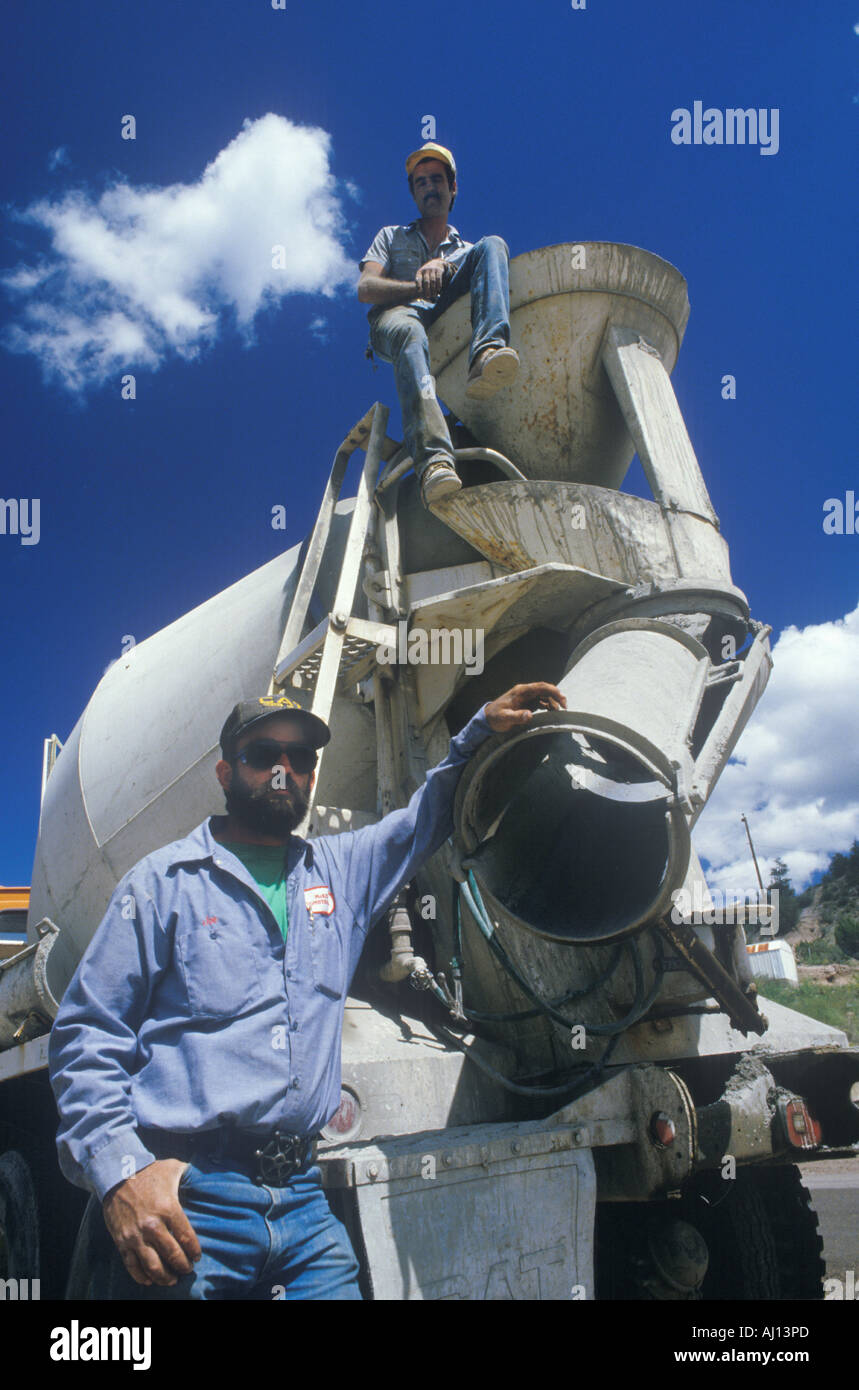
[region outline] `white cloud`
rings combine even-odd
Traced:
[[[773,649],[774,668],[768,686],[694,833],[696,848],[707,861],[710,885],[738,893],[756,886],[754,870],[740,816],[747,814],[764,879],[776,855],[786,860],[794,887],[799,890],[816,870],[825,869],[832,851],[846,851],[859,833],[859,606],[842,619],[783,631]]]
[[[52,172],[61,167],[66,167],[70,165],[71,161],[67,147],[61,146],[50,152],[48,159],[48,168]]]
[[[21,300],[20,318],[5,335],[7,348],[37,355],[46,373],[74,391],[102,383],[110,374],[143,366],[155,369],[170,357],[195,358],[232,316],[246,339],[251,339],[255,315],[291,293],[332,295],[358,272],[343,250],[346,228],[329,162],[330,138],[322,129],[297,126],[281,116],[271,114],[245,123],[239,135],[208,165],[197,183],[138,189],[122,182],[95,198],[80,190],[32,205],[19,217],[51,232],[52,248],[38,266],[20,266],[3,278],[7,289]]]

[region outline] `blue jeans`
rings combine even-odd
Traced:
[[[280,1187],[255,1185],[248,1167],[235,1160],[208,1155],[189,1165],[180,1180],[179,1198],[204,1252],[190,1275],[181,1275],[173,1286],[139,1285],[129,1276],[105,1226],[99,1203],[93,1197],[86,1211],[67,1297],[103,1300],[164,1301],[201,1300],[361,1300],[357,1279],[359,1267],[343,1224],[332,1214],[320,1183],[320,1169],[315,1165]]]
[[[471,246],[437,301],[428,308],[412,303],[384,309],[372,324],[369,342],[381,359],[393,363],[406,443],[419,479],[430,461],[441,455],[451,461],[453,448],[445,419],[435,394],[426,329],[457,299],[470,290],[472,335],[468,368],[483,349],[510,344],[508,267],[509,251],[503,239],[491,235]]]

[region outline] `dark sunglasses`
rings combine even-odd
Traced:
[[[313,771],[317,763],[317,751],[310,746],[298,743],[284,743],[271,739],[260,739],[250,743],[238,753],[237,760],[256,770],[265,770],[277,765],[285,754],[293,771],[300,775],[305,775]]]

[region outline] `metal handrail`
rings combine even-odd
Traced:
[[[470,447],[453,450],[454,461],[482,460],[495,464],[509,479],[525,481],[525,475],[508,459],[502,454],[494,449],[481,447]],[[377,497],[411,470],[414,466],[411,456],[407,456],[391,470],[383,475],[376,488]]]
[[[356,449],[364,447],[370,436],[375,414],[382,408],[378,402],[352,428],[337,450],[302,567],[293,601],[274,664],[268,694],[273,696],[280,683],[277,678],[278,669],[300,641],[313,593],[319,574],[330,531],[335,508],[341,492],[349,460]],[[383,457],[396,448],[395,442],[386,437],[380,450]]]

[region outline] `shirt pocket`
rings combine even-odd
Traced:
[[[315,989],[329,997],[339,999],[346,990],[347,950],[339,930],[329,917],[316,916],[310,918],[311,970]]]
[[[262,983],[258,955],[247,926],[219,922],[214,925],[196,924],[177,929],[177,953],[192,1015],[199,1018],[222,1019],[233,1018],[244,1013],[262,998]]]
[[[405,249],[392,255],[392,278],[408,282],[414,280],[422,262],[420,253],[416,250]]]

